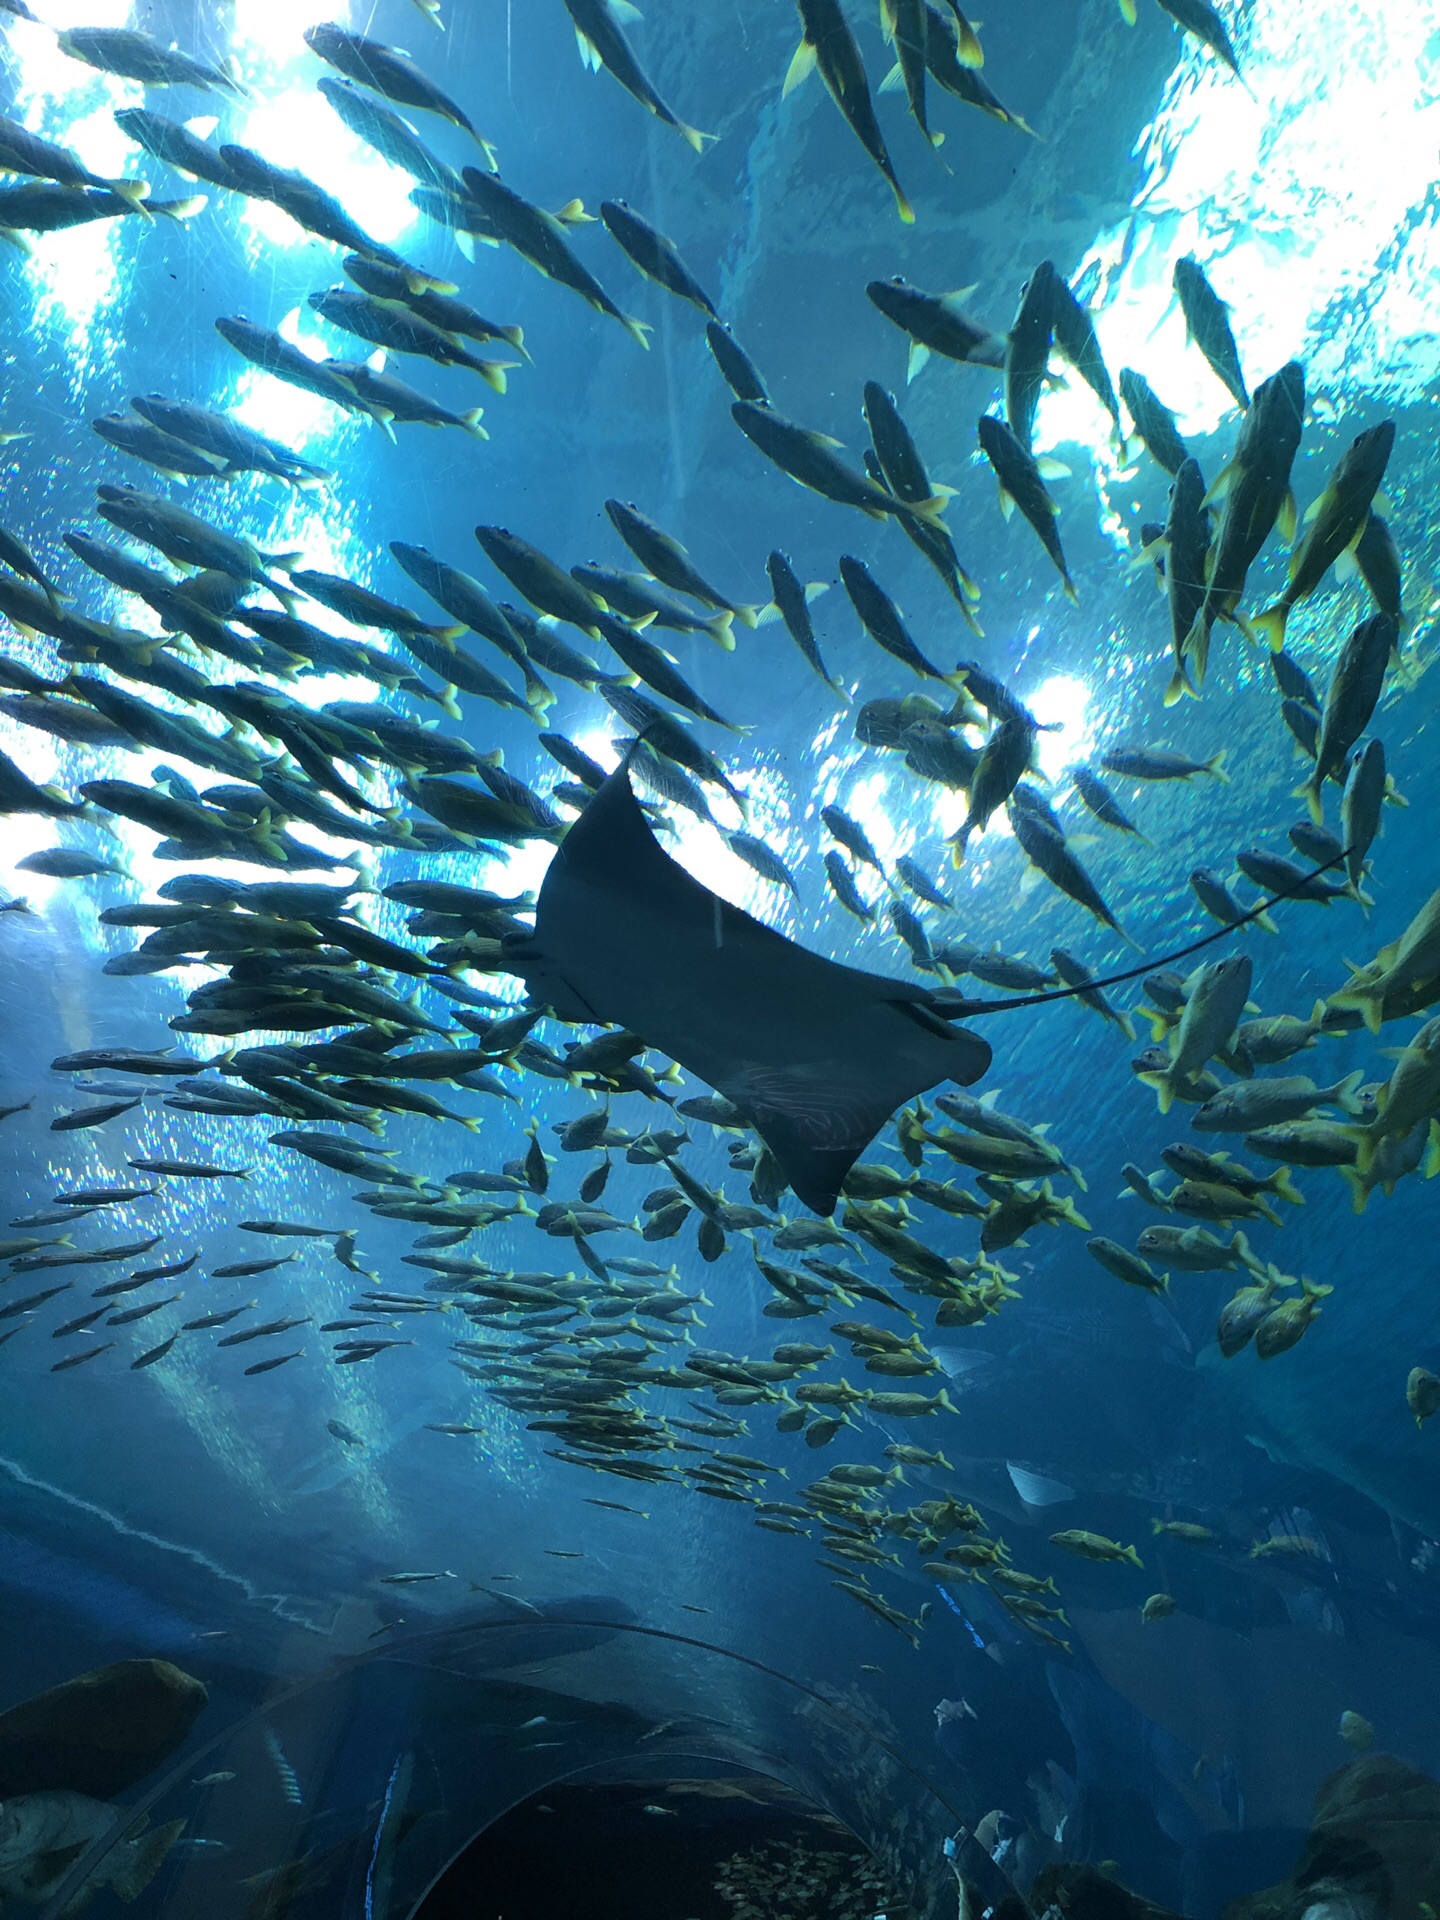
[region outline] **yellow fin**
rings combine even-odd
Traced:
[[[787,97],[807,79],[816,66],[816,49],[808,39],[802,39],[790,63],[782,89],[782,98]],[[886,90],[883,81],[881,91]]]

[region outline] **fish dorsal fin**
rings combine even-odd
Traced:
[[[967,304],[979,290],[979,283],[975,283],[967,287],[949,292],[942,296],[939,303],[942,308],[951,314],[963,313]]]
[[[901,65],[897,62],[886,74],[880,83],[878,91],[883,94],[892,93],[902,90],[904,83],[903,73]]]
[[[378,374],[383,372],[387,362],[387,354],[385,348],[378,348],[365,360],[365,365],[373,372]]]
[[[1071,477],[1072,469],[1063,462],[1051,456],[1039,456],[1036,461],[1037,470],[1043,480],[1057,480]]]
[[[816,66],[816,49],[808,39],[802,39],[793,56],[787,71],[782,89],[782,98],[786,98],[806,80]]]
[[[643,15],[639,7],[633,4],[633,0],[603,0],[606,10],[618,25],[633,25],[643,21]]]
[[[920,342],[911,341],[907,362],[906,381],[909,385],[923,368],[931,356],[931,349]]]
[[[204,140],[214,133],[219,123],[218,117],[213,115],[199,115],[183,123],[185,130],[198,139]]]

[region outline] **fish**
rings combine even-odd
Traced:
[[[1007,336],[1003,387],[1006,426],[1024,454],[1031,453],[1036,412],[1046,380],[1053,339],[1059,276],[1052,262],[1042,260],[1023,287],[1017,313]]]
[[[654,228],[623,201],[607,201],[600,204],[599,216],[611,235],[641,273],[677,297],[696,305],[712,322],[719,319],[713,302],[687,267],[672,242]]]
[[[1079,375],[1111,418],[1118,440],[1121,436],[1119,404],[1103,356],[1090,312],[1063,277],[1056,273],[1051,291],[1051,319],[1055,345]]]
[[[845,1175],[894,1108],[941,1077],[969,1084],[989,1066],[987,1044],[931,1014],[927,991],[826,962],[718,900],[663,853],[645,820],[622,764],[590,802],[551,863],[539,893],[534,936],[507,936],[506,957],[523,976],[533,998],[565,1018],[609,1021],[638,1031],[746,1113],[804,1203],[823,1216],[833,1211]],[[827,1130],[820,1136],[809,1119],[814,1093],[829,1083]],[[684,1001],[672,998],[684,981]]]
[[[331,288],[309,294],[307,304],[331,324],[367,342],[393,352],[423,356],[443,366],[458,366],[477,374],[495,391],[502,394],[507,390],[506,370],[516,363],[477,356],[454,339],[451,334],[411,308],[401,308],[363,292],[344,288]]]
[[[1378,612],[1359,624],[1347,638],[1335,663],[1320,720],[1314,769],[1296,794],[1306,800],[1313,822],[1318,826],[1323,820],[1323,787],[1326,780],[1345,781],[1351,752],[1367,729],[1379,700],[1398,634],[1393,616]],[[1358,880],[1351,874],[1351,884],[1358,891]]]
[[[464,191],[459,172],[432,154],[411,124],[366,92],[361,92],[352,80],[321,77],[316,84],[319,93],[353,133],[393,165],[410,174],[412,179],[450,197],[459,197]]]
[[[1191,1122],[1197,1129],[1252,1134],[1262,1129],[1309,1117],[1317,1107],[1335,1105],[1348,1114],[1358,1116],[1362,1110],[1355,1094],[1364,1077],[1358,1069],[1328,1087],[1320,1087],[1303,1075],[1239,1082],[1225,1088],[1201,1105]]]
[[[1243,377],[1238,352],[1229,323],[1229,309],[1214,292],[1199,262],[1189,255],[1176,259],[1172,277],[1175,293],[1185,319],[1188,339],[1196,346],[1242,410],[1250,407],[1250,396]]]
[[[865,630],[882,649],[920,676],[949,683],[950,678],[924,656],[907,630],[898,609],[861,561],[848,554],[840,557],[839,572],[847,594]]]
[[[570,246],[564,229],[580,218],[579,203],[573,203],[557,215],[531,204],[496,175],[468,167],[462,172],[467,194],[506,243],[545,276],[575,292],[599,312],[618,321],[638,344],[648,348],[648,327],[619,308]]]
[[[1216,54],[1225,66],[1243,83],[1235,50],[1221,17],[1207,0],[1158,0],[1161,6],[1182,29]]]
[[[1051,961],[1056,973],[1066,986],[1074,990],[1079,1003],[1086,1006],[1117,1027],[1126,1039],[1133,1042],[1135,1035],[1134,1023],[1128,1013],[1118,1012],[1112,1007],[1088,970],[1063,948],[1056,947],[1051,950]]]
[[[874,108],[861,53],[838,0],[796,0],[802,24],[802,38],[786,76],[783,91],[786,97],[817,68],[825,87],[853,133],[891,189],[902,223],[914,224],[915,214],[899,183]]]
[[[1187,457],[1177,468],[1171,489],[1169,512],[1166,525],[1164,576],[1175,666],[1163,700],[1168,707],[1185,695],[1199,692],[1189,673],[1190,636],[1206,602],[1208,587],[1206,570],[1211,540],[1210,516],[1206,506],[1204,481],[1197,463]]]
[[[220,91],[242,99],[248,95],[232,73],[196,59],[172,47],[166,48],[147,34],[135,29],[97,27],[65,29],[56,35],[60,51],[100,71],[142,82],[146,86],[190,85],[208,91]]]
[[[726,613],[748,628],[758,625],[759,609],[731,600],[711,586],[695,568],[682,544],[667,534],[633,504],[610,499],[605,502],[605,511],[618,535],[649,573],[672,590]],[[733,647],[733,639],[728,640],[717,634],[722,643]]]
[[[373,240],[347,213],[337,200],[306,175],[296,170],[280,168],[241,144],[222,144],[219,150],[221,161],[229,170],[233,188],[250,198],[265,200],[277,206],[306,231],[352,253],[371,257],[407,272],[419,285],[425,278],[415,269],[406,268],[398,255]]]
[[[1104,1236],[1095,1236],[1087,1242],[1087,1251],[1105,1270],[1126,1283],[1154,1293],[1164,1292],[1168,1285],[1168,1276],[1156,1273],[1145,1259]]]
[[[853,871],[840,853],[833,849],[825,854],[824,863],[827,879],[837,899],[844,908],[858,919],[868,923],[874,919],[874,910],[859,892]]]
[[[1124,812],[1115,796],[1103,779],[1092,770],[1083,766],[1068,769],[1076,791],[1089,812],[1103,824],[1133,835],[1143,841],[1145,837]]]
[[[903,502],[842,461],[835,449],[839,443],[790,421],[771,406],[736,400],[729,411],[737,426],[768,459],[799,484],[839,504],[853,506],[876,520],[888,517],[932,523],[938,522],[946,501],[940,495],[924,503]]]
[[[148,223],[158,216],[177,222],[187,222],[203,210],[206,203],[204,195],[171,200],[137,200],[131,192],[122,193],[109,189],[74,188],[47,182],[28,182],[0,187],[0,232],[13,238],[24,234],[61,232],[96,221],[143,214]]]
[[[1358,891],[1367,868],[1367,855],[1380,831],[1382,808],[1390,790],[1383,745],[1378,739],[1372,739],[1351,755],[1342,792],[1340,815],[1346,870],[1351,885]]]
[[[1050,1543],[1082,1557],[1101,1562],[1124,1562],[1139,1568],[1144,1565],[1134,1545],[1123,1545],[1104,1536],[1082,1529],[1067,1529],[1049,1536]]]
[[[1069,847],[1062,833],[1056,832],[1038,815],[1026,808],[1014,806],[1013,797],[1008,810],[1013,832],[1028,860],[1061,892],[1091,913],[1105,926],[1132,945],[1136,944],[1120,925],[1082,864]],[[1088,973],[1081,984],[1092,990]],[[980,777],[977,772],[976,785],[978,789]]]
[[[128,1829],[103,1850],[76,1887],[69,1886],[71,1868],[117,1823],[118,1809],[108,1802],[72,1790],[54,1789],[9,1795],[0,1808],[0,1897],[7,1903],[45,1905],[66,1885],[72,1897],[85,1902],[93,1891],[109,1887],[126,1903],[138,1900],[158,1874],[186,1826],[182,1818],[154,1828]]]
[[[1284,1300],[1271,1307],[1255,1328],[1254,1343],[1257,1356],[1262,1362],[1290,1349],[1298,1342],[1320,1311],[1319,1301],[1333,1290],[1327,1286],[1319,1286],[1302,1278],[1302,1293],[1298,1299]],[[1297,1548],[1288,1544],[1283,1548],[1274,1540],[1251,1551],[1292,1552]]]
[[[137,210],[142,212],[150,190],[147,181],[130,178],[105,178],[89,171],[69,149],[44,140],[15,120],[0,115],[0,169],[9,174],[24,175],[72,187],[89,187],[118,194],[134,201]]]
[[[899,73],[906,92],[910,112],[921,132],[934,148],[943,143],[944,135],[931,129],[928,123],[926,96],[927,61],[926,56],[927,24],[922,0],[882,0],[881,17],[884,34],[897,53]],[[892,84],[888,76],[882,85],[882,92]]]
[[[971,832],[985,829],[991,816],[1008,801],[1025,773],[1031,769],[1035,750],[1035,729],[1025,717],[1014,716],[1003,721],[993,730],[982,752],[970,785],[968,810],[965,820],[950,838],[955,850],[956,863],[962,858]],[[1051,849],[1045,849],[1045,857],[1050,857]]]
[[[1306,515],[1306,531],[1290,557],[1288,583],[1281,597],[1249,622],[1276,652],[1283,648],[1289,613],[1314,593],[1330,566],[1355,549],[1368,521],[1372,502],[1381,483],[1395,442],[1395,422],[1387,420],[1357,436],[1340,460],[1326,488]],[[1392,643],[1399,640],[1393,619],[1390,615]]]
[[[1004,422],[989,414],[980,417],[978,428],[980,445],[996,476],[1000,491],[1002,511],[1007,515],[1017,507],[1037,535],[1062,579],[1067,599],[1078,606],[1078,595],[1069,573],[1056,525],[1058,508],[1045,487],[1040,464]]]
[[[1003,123],[1034,137],[1034,132],[1021,117],[1005,107],[975,69],[979,47],[974,32],[951,0],[945,14],[925,0],[925,47],[928,75],[945,91]]]
[[[821,818],[827,830],[854,858],[884,877],[883,864],[863,826],[837,805],[831,804],[821,808]]]
[[[809,609],[811,592],[802,584],[785,554],[776,549],[768,556],[767,567],[774,604],[787,631],[814,672],[827,686],[843,695],[843,684],[830,674],[821,655]]]
[[[305,29],[303,36],[311,51],[338,71],[394,103],[434,114],[469,133],[485,154],[488,166],[495,167],[494,148],[477,130],[464,110],[430,80],[407,53],[330,22]]]
[[[1223,925],[1235,926],[1247,918],[1247,911],[1235,897],[1230,888],[1220,875],[1210,868],[1195,868],[1190,874],[1189,883],[1203,909]],[[1253,924],[1272,934],[1278,931],[1274,921],[1267,911],[1256,915]]]
[[[973,364],[999,369],[1005,365],[1006,339],[970,316],[965,304],[974,288],[936,295],[915,287],[899,277],[869,282],[866,288],[867,297],[879,312],[911,339],[906,382],[914,379],[933,352],[962,364]]]
[[[1119,377],[1120,394],[1131,417],[1136,433],[1159,466],[1174,477],[1190,455],[1179,433],[1174,414],[1164,406],[1142,375],[1132,369],[1121,369]]]
[[[769,405],[769,396],[763,380],[749,357],[740,346],[729,327],[718,320],[711,320],[706,327],[706,342],[720,371],[735,398],[761,405]]]
[[[1351,895],[1350,882],[1327,882],[1323,875],[1302,868],[1286,858],[1257,849],[1245,849],[1236,854],[1236,864],[1245,875],[1269,894],[1324,905]]]
[[[1173,750],[1158,748],[1127,748],[1110,750],[1101,758],[1101,765],[1105,770],[1128,778],[1145,781],[1187,780],[1197,774],[1208,774],[1226,785],[1230,780],[1223,767],[1229,750],[1222,750],[1206,761],[1197,761]]]
[[[622,22],[639,15],[625,0],[565,0],[586,65],[597,71],[602,65],[635,99],[663,123],[674,128],[697,154],[703,151],[708,136],[683,123],[666,104],[644,72],[624,35]]]
[[[1421,1366],[1412,1369],[1407,1378],[1406,1391],[1406,1402],[1419,1428],[1440,1409],[1440,1377]]]
[[[1222,502],[1220,518],[1206,563],[1206,594],[1185,647],[1195,686],[1204,681],[1211,629],[1217,619],[1235,620],[1249,570],[1275,525],[1292,530],[1295,515],[1290,473],[1301,436],[1305,401],[1304,371],[1298,362],[1291,361],[1257,388],[1245,416],[1232,460],[1213,484],[1207,497]]]

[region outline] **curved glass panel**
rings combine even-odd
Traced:
[[[0,934],[0,1912],[411,1916],[480,1831],[545,1788],[749,1768],[821,1809],[861,1841],[915,1914],[1329,1912],[1370,1920],[1434,1906],[1437,1513],[1430,1459],[1440,1387],[1426,1238],[1440,1139],[1431,783],[1436,6],[1032,0],[977,24],[950,0],[702,0],[640,20],[618,0],[380,0],[376,11],[244,0],[161,20],[123,0],[0,2]]]

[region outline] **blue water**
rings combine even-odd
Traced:
[[[368,346],[320,321],[305,304],[341,279],[340,252],[281,213],[205,185],[185,221],[98,221],[1,260],[0,519],[74,598],[74,611],[156,635],[151,613],[99,579],[61,543],[74,528],[125,545],[95,514],[97,484],[157,491],[271,554],[302,556],[442,621],[386,550],[420,544],[513,600],[471,530],[502,523],[564,565],[636,563],[602,511],[631,500],[683,542],[700,571],[740,604],[768,600],[765,556],[782,548],[806,583],[823,656],[846,692],[830,693],[774,618],[737,626],[732,653],[702,635],[648,632],[737,731],[695,724],[748,800],[748,828],[790,864],[798,898],[762,881],[689,814],[666,845],[696,877],[791,938],[851,965],[930,985],[881,915],[862,926],[825,878],[828,804],[860,820],[888,869],[909,853],[954,902],[953,912],[911,902],[936,944],[995,946],[1040,965],[1066,946],[1097,976],[1211,932],[1186,876],[1199,865],[1232,875],[1235,852],[1287,854],[1303,773],[1262,648],[1219,626],[1202,698],[1167,709],[1169,627],[1139,528],[1165,518],[1167,477],[1136,441],[1121,451],[1086,388],[1053,360],[1036,450],[1069,470],[1050,479],[1077,607],[1019,514],[1004,520],[975,421],[999,409],[1000,376],[936,357],[908,383],[905,342],[864,296],[867,282],[901,274],[1005,331],[1023,282],[1045,258],[1089,304],[1111,374],[1143,370],[1211,480],[1230,458],[1241,416],[1191,344],[1169,275],[1193,253],[1229,305],[1252,388],[1292,356],[1306,365],[1310,406],[1293,477],[1302,512],[1363,428],[1398,428],[1383,492],[1405,569],[1406,646],[1370,727],[1407,803],[1386,809],[1364,916],[1353,902],[1277,907],[1278,934],[1237,934],[1264,1014],[1305,1014],[1397,936],[1433,890],[1429,587],[1432,196],[1424,130],[1440,12],[1417,0],[1402,19],[1326,4],[1301,21],[1269,0],[1223,9],[1250,91],[1144,5],[1132,30],[1109,0],[1034,0],[982,22],[986,80],[1043,138],[967,110],[932,85],[929,154],[904,112],[904,92],[876,94],[916,223],[903,224],[818,78],[782,98],[797,33],[791,8],[715,0],[626,27],[660,93],[710,138],[699,156],[604,74],[588,73],[561,1],[449,0],[444,34],[393,0],[345,20],[408,49],[493,141],[505,181],[539,207],[623,199],[673,240],[791,419],[844,441],[858,464],[861,391],[878,380],[897,400],[934,481],[954,491],[944,518],[980,590],[982,639],[895,524],[879,524],[794,486],[737,433],[700,314],[638,276],[600,224],[567,231],[650,349],[512,252],[471,246],[421,216],[391,168],[332,115],[301,33],[326,15],[253,0],[202,13],[55,2],[0,27],[0,108],[104,175],[144,174],[155,198],[193,190],[125,139],[114,108],[219,120],[206,138],[241,142],[332,190],[376,238],[525,336],[502,396],[462,369],[391,356],[386,369],[460,412],[484,405],[484,439],[399,424],[393,436],[245,365],[212,322],[235,315],[358,361]],[[198,1262],[172,1283],[182,1298],[146,1320],[51,1338],[136,1264],[5,1275],[0,1304],[70,1280],[32,1315],[0,1322],[0,1708],[111,1660],[154,1655],[194,1673],[211,1701],[155,1806],[231,1851],[177,1851],[140,1911],[246,1913],[249,1876],[336,1850],[294,1912],[405,1913],[480,1823],[547,1779],[633,1748],[642,1719],[709,1729],[832,1803],[908,1871],[935,1869],[942,1834],[997,1811],[1028,1833],[998,1864],[1021,1885],[1047,1859],[1110,1861],[1133,1890],[1176,1910],[1217,1915],[1224,1901],[1284,1877],[1324,1777],[1354,1757],[1337,1733],[1342,1711],[1372,1724],[1378,1748],[1422,1769],[1439,1766],[1440,1511],[1434,1436],[1406,1410],[1410,1369],[1440,1366],[1433,1326],[1430,1188],[1418,1172],[1357,1216],[1340,1178],[1299,1169],[1283,1227],[1241,1221],[1256,1255],[1331,1291],[1298,1346],[1222,1360],[1217,1313],[1244,1276],[1175,1272],[1163,1296],[1124,1287],[1090,1259],[1075,1226],[1041,1227],[999,1256],[1016,1295],[979,1326],[934,1328],[933,1301],[907,1296],[941,1371],[880,1381],[825,1326],[763,1315],[770,1226],[702,1260],[693,1215],[672,1241],[597,1235],[595,1251],[675,1262],[679,1287],[706,1296],[688,1336],[701,1346],[762,1359],[785,1340],[838,1350],[811,1378],[922,1391],[945,1385],[954,1407],[926,1420],[860,1414],[826,1449],[774,1429],[765,1403],[727,1410],[747,1429],[713,1447],[760,1456],[784,1477],[753,1498],[791,1501],[834,1462],[879,1463],[896,1441],[943,1453],[947,1466],[908,1469],[890,1504],[970,1500],[1025,1572],[1055,1576],[1068,1650],[1035,1639],[983,1583],[936,1588],[904,1540],[872,1580],[899,1611],[930,1609],[915,1651],[814,1564],[821,1542],[758,1530],[746,1504],[587,1472],[455,1364],[457,1340],[519,1340],[469,1324],[455,1303],[375,1330],[409,1344],[339,1367],[321,1328],[372,1284],[332,1261],[326,1239],[259,1239],[242,1219],[355,1228],[359,1260],[387,1289],[427,1297],[407,1227],[371,1215],[348,1179],[266,1143],[294,1120],[197,1118],[166,1106],[164,1081],[129,1113],[87,1132],[50,1130],[85,1098],[51,1059],[87,1047],[165,1047],[168,1021],[217,969],[103,974],[145,931],[103,924],[192,865],[124,818],[7,815],[0,892],[31,909],[0,916],[4,1219],[50,1206],[53,1194],[93,1185],[157,1184],[144,1201],[88,1215],[76,1246],[163,1237],[141,1263]],[[840,555],[861,558],[947,670],[976,658],[1058,730],[1038,735],[1041,778],[1130,946],[1032,873],[1001,814],[951,863],[965,800],[857,742],[853,716],[866,700],[950,694],[920,681],[861,632],[836,572]],[[1086,1185],[1058,1180],[1093,1231],[1129,1245],[1160,1217],[1123,1189],[1120,1169],[1186,1139],[1230,1151],[1234,1136],[1191,1134],[1188,1107],[1163,1116],[1127,1065],[1137,1046],[1073,1001],[979,1020],[1003,1110],[1047,1128]],[[488,1625],[520,1637],[504,1667],[637,1714],[459,1785],[468,1707],[447,1697],[438,1635]],[[553,1132],[592,1097],[534,1073],[499,1069],[507,1099],[428,1082],[453,1122],[387,1115],[382,1137],[350,1129],[429,1181],[521,1157],[528,1122],[555,1156],[548,1198],[573,1198],[597,1153],[563,1155]],[[325,487],[166,479],[90,432],[97,417],[152,391],[226,410],[334,473]],[[67,58],[49,28],[132,25],[214,61],[229,55],[246,96],[144,87]],[[376,850],[341,866],[378,933],[412,941],[380,888],[423,876],[502,892],[540,884],[543,841],[497,856]],[[295,698],[389,701],[503,762],[541,792],[566,779],[517,712],[462,695],[458,718],[335,674],[287,680]],[[177,764],[197,787],[219,779],[173,754],[73,745],[0,713],[0,746],[34,780],[75,790],[100,777],[143,783]],[[1126,745],[1224,754],[1228,784],[1112,778],[1144,840],[1101,828],[1082,807],[1065,770]],[[1344,637],[1370,611],[1359,580],[1332,573],[1291,619],[1289,649],[1323,693]],[[1276,1072],[1383,1082],[1413,1020],[1323,1040]],[[456,1250],[502,1270],[586,1273],[572,1245],[519,1217]],[[609,767],[622,728],[597,694],[553,676],[545,722]],[[252,1300],[294,1334],[225,1350],[195,1331],[143,1371],[131,1365],[184,1322]],[[726,1150],[739,1136],[691,1121],[684,1164],[736,1203],[749,1201]],[[669,1177],[619,1151],[600,1204],[624,1222]],[[56,845],[100,853],[123,875],[51,880],[18,863]],[[974,1257],[972,1222],[916,1207],[912,1229],[942,1254]],[[130,1158],[210,1160],[249,1169],[243,1182],[135,1175]],[[1061,1528],[1135,1544],[1144,1567],[1090,1563],[1048,1536]],[[67,668],[52,641],[11,629],[3,652],[52,682]],[[628,1092],[611,1102],[612,1124],[634,1133],[671,1123],[663,1108]],[[1252,611],[1280,590],[1286,565],[1278,534],[1250,572]],[[893,61],[869,9],[852,11],[874,87]],[[458,129],[409,115],[454,167],[479,157]],[[300,607],[413,667],[397,640]],[[297,1254],[256,1278],[213,1279],[226,1263]],[[886,1261],[853,1238],[843,1257],[891,1288]],[[183,644],[177,650],[213,680],[251,676]],[[1166,1519],[1208,1527],[1202,1549],[1151,1529]],[[699,1392],[635,1396],[672,1420]],[[522,985],[504,973],[464,977],[519,1004]],[[278,1739],[302,1799],[294,1805],[263,1735]],[[220,1768],[237,1773],[208,1799],[185,1785]],[[862,1298],[844,1316],[913,1328]],[[443,1026],[455,1003],[422,987],[420,1005]],[[863,1157],[901,1168],[892,1129]],[[475,655],[519,686],[502,656],[469,635]],[[55,1373],[69,1353],[113,1342],[93,1363]],[[742,820],[717,787],[706,798],[724,828]],[[534,1037],[559,1051],[576,1033],[545,1021]],[[232,1041],[179,1035],[201,1057]],[[866,868],[860,888],[876,906],[887,890]],[[1138,982],[1113,990],[1118,1007],[1141,1004]]]

